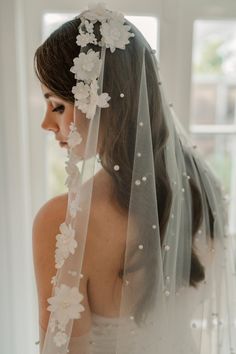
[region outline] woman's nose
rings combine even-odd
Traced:
[[[55,120],[54,120],[50,114],[46,113],[42,123],[41,124],[41,128],[47,130],[51,130],[55,132],[59,130],[59,127]]]

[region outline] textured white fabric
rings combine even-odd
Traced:
[[[126,341],[123,342],[123,349],[124,353],[131,353],[132,348],[133,344],[137,339],[138,331],[137,333],[137,328],[134,324],[129,318],[125,318],[121,320],[119,317],[108,317],[102,316],[91,312],[91,317],[92,323],[89,334],[86,334],[79,337],[71,337],[69,348],[69,354],[116,354],[116,349],[117,327],[120,320],[126,331],[127,335],[126,337]],[[45,336],[45,332],[41,326],[39,326],[40,342],[40,353],[42,352],[42,348]]]

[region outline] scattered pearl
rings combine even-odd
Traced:
[[[202,234],[202,230],[200,228],[198,231],[198,234]]]
[[[143,126],[143,122],[140,122],[139,125],[142,126]]]
[[[121,93],[120,96],[122,98],[125,96],[124,93]]]
[[[139,249],[143,249],[143,245],[141,244],[137,247],[139,247]]]
[[[172,220],[174,218],[174,214],[172,212],[171,216]]]
[[[170,249],[170,246],[169,245],[165,245],[164,249],[167,251],[171,250]]]
[[[182,188],[182,192],[185,192],[185,190],[186,189]]]
[[[133,320],[134,320],[134,316],[130,316],[130,319]]]
[[[191,328],[197,328],[197,325],[194,321],[191,326],[193,327]]]
[[[140,180],[136,180],[135,183],[136,185],[140,185],[141,183],[141,181]]]
[[[170,276],[166,276],[166,281],[169,282],[170,280]]]
[[[156,229],[157,226],[155,224],[151,226],[153,227],[151,228]]]
[[[143,181],[146,181],[147,179],[146,175],[145,177],[144,175],[142,178]]]
[[[188,179],[192,178],[188,175],[187,178]]]
[[[129,284],[129,280],[125,280],[125,284],[128,285]]]
[[[165,295],[168,296],[170,295],[170,291],[169,290],[165,290]]]
[[[138,157],[141,157],[141,153],[139,151],[137,154]]]
[[[173,184],[176,185],[178,183],[175,181],[173,181]]]
[[[115,171],[118,171],[120,169],[119,165],[115,165],[114,168]]]
[[[215,250],[215,248],[213,248],[212,247],[211,252],[214,252]]]
[[[83,274],[81,272],[80,277],[81,278],[83,278]]]
[[[218,313],[212,313],[212,316],[218,316]]]

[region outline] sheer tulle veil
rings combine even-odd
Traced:
[[[74,65],[69,69],[75,78],[75,84],[71,89],[74,95],[74,116],[68,139],[68,154],[65,166],[68,175],[65,182],[68,187],[68,203],[65,221],[61,224],[55,251],[55,275],[52,279],[53,288],[51,296],[48,300],[49,321],[42,348],[42,354],[96,353],[96,343],[91,343],[90,332],[78,338],[72,337],[72,327],[79,321],[83,321],[84,307],[82,303],[83,297],[80,288],[91,206],[94,179],[98,162],[110,175],[114,183],[114,195],[127,217],[124,258],[121,274],[122,288],[114,344],[110,353],[157,354],[224,354],[233,353],[236,348],[235,314],[236,310],[234,239],[227,231],[227,206],[221,184],[213,171],[192,143],[173,107],[167,100],[155,51],[150,47],[140,31],[119,12],[109,10],[102,4],[92,5],[75,18],[78,23],[78,34],[75,38],[79,56],[70,59]],[[90,123],[83,157],[78,153],[82,138],[79,128],[79,117],[82,111]],[[106,144],[99,145],[102,138],[110,140],[109,150]],[[103,341],[110,342],[109,332]]]

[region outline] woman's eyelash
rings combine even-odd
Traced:
[[[59,112],[57,111],[63,112],[64,110],[64,106],[62,105],[60,105],[58,106],[51,111],[54,112]]]

